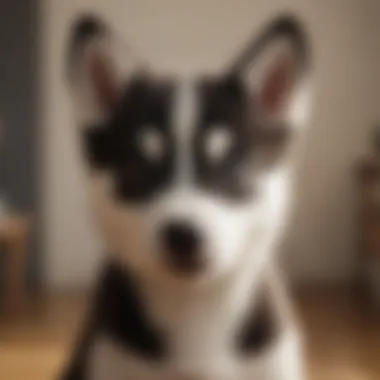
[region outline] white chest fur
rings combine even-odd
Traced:
[[[90,363],[90,380],[128,380],[132,379],[141,380],[264,380],[301,380],[298,346],[298,342],[293,335],[286,335],[273,347],[263,355],[244,361],[240,361],[231,357],[215,357],[208,362],[204,360],[194,364],[193,368],[182,368],[175,360],[156,364],[136,357],[130,353],[121,349],[108,339],[100,338],[93,347]]]
[[[298,344],[295,333],[290,329],[285,328],[274,344],[258,356],[254,355],[244,359],[239,354],[233,344],[233,338],[236,327],[240,323],[248,305],[252,305],[252,292],[248,292],[252,285],[252,281],[240,281],[226,284],[225,288],[219,287],[217,292],[187,295],[175,291],[168,293],[150,291],[147,305],[152,318],[166,334],[170,351],[167,359],[155,362],[144,359],[118,345],[105,336],[98,336],[90,354],[90,380],[256,380],[300,380]]]

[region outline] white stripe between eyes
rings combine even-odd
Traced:
[[[182,186],[186,186],[191,182],[193,174],[192,161],[192,145],[197,114],[197,103],[195,87],[195,80],[188,78],[179,82],[175,95],[175,99],[173,107],[173,123],[172,123],[175,135],[175,143],[178,154],[176,158],[177,162],[176,175],[177,185]]]

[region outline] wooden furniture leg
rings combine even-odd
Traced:
[[[7,314],[21,311],[24,304],[25,294],[25,279],[27,255],[27,247],[26,236],[25,238],[12,241],[8,246],[8,251],[6,257],[5,292],[5,309]]]
[[[22,311],[25,301],[25,283],[29,237],[29,222],[23,218],[11,218],[1,224],[0,233],[1,231],[1,241],[4,245],[5,249],[4,266],[4,304],[4,311],[8,315]]]

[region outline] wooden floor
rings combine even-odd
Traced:
[[[362,301],[346,292],[306,293],[299,297],[299,306],[307,337],[307,345],[308,367],[311,380],[380,380],[380,313],[376,313]],[[83,313],[84,298],[77,295],[68,297],[58,297],[45,303],[33,311],[26,313],[23,317],[0,320],[0,380],[47,380],[54,379],[57,372],[64,362],[68,346],[75,335],[75,331]]]

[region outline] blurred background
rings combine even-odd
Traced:
[[[380,379],[379,349],[380,345],[380,239],[380,175],[380,23],[380,2],[376,0],[229,0],[158,1],[146,0],[0,0],[0,294],[1,306],[0,329],[0,378],[6,380],[33,379],[51,379],[64,360],[67,346],[74,336],[86,295],[90,291],[100,260],[100,245],[93,230],[87,207],[77,141],[64,77],[65,45],[70,23],[78,12],[90,10],[103,14],[127,40],[155,65],[162,68],[179,67],[213,69],[225,64],[251,35],[278,11],[291,10],[299,14],[308,28],[313,50],[314,94],[313,110],[307,130],[305,151],[298,178],[297,199],[283,253],[283,264],[294,287],[295,296],[306,331],[308,360],[312,380],[365,380]]]

